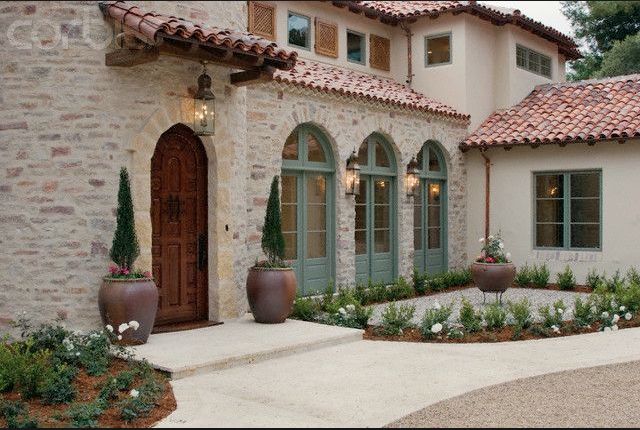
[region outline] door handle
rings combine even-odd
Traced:
[[[205,269],[207,260],[207,234],[201,233],[198,237],[198,270],[202,271]]]

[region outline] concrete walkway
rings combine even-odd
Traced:
[[[179,408],[158,425],[176,427],[247,427],[382,426],[436,402],[483,387],[527,377],[566,370],[640,360],[640,328],[542,340],[487,344],[431,344],[360,341],[319,349],[172,381]]]

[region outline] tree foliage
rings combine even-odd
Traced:
[[[571,65],[573,72],[567,75],[570,80],[588,79],[593,77],[612,76],[640,72],[640,63],[632,61],[638,48],[636,35],[640,32],[640,1],[563,1],[562,10],[564,14],[570,21],[576,36],[587,49],[583,59],[576,60]]]
[[[268,259],[268,262],[271,267],[278,267],[283,265],[285,242],[282,231],[279,192],[279,176],[274,176],[267,205],[261,244],[264,252]]]
[[[122,167],[120,174],[120,178],[118,195],[117,224],[110,252],[110,257],[119,267],[131,269],[135,260],[139,254],[139,247],[135,229],[134,212],[131,194],[129,175],[126,168]]]

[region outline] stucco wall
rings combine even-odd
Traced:
[[[516,265],[546,262],[551,270],[553,282],[556,274],[569,264],[580,282],[584,281],[587,272],[592,268],[612,274],[618,269],[625,271],[628,267],[639,264],[640,252],[637,245],[640,241],[640,210],[636,202],[637,186],[640,181],[640,173],[637,168],[640,161],[640,140],[634,140],[621,145],[615,142],[597,143],[594,147],[583,144],[569,145],[563,148],[554,145],[544,146],[534,149],[527,147],[517,147],[508,152],[497,148],[486,152],[491,161],[491,232],[501,231],[507,248],[511,252]],[[597,252],[557,251],[537,251],[533,245],[533,172],[551,170],[577,170],[582,169],[602,169],[602,250]],[[467,252],[470,259],[479,253],[478,239],[484,235],[484,161],[476,149],[466,153],[468,177]]]

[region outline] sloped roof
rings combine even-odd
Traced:
[[[250,53],[279,61],[273,65],[280,68],[289,68],[294,64],[298,54],[294,51],[285,50],[273,42],[251,33],[221,28],[203,24],[198,24],[182,18],[162,14],[151,11],[145,11],[134,5],[121,1],[101,1],[99,5],[104,15],[117,21],[134,30],[153,41],[158,41],[158,36],[166,36],[177,37],[186,41],[192,41],[202,44],[210,44],[214,46],[228,48],[241,53]]]
[[[563,145],[567,143],[580,142],[592,143],[596,141],[632,138],[640,138],[640,74],[605,79],[541,85],[536,87],[529,95],[518,104],[507,110],[495,112],[461,143],[461,148],[527,145],[551,144],[555,143]]]
[[[479,4],[475,1],[375,1],[357,0],[355,1],[333,1],[334,5],[341,7],[348,6],[353,12],[362,12],[370,16],[377,14],[392,23],[405,20],[414,20],[419,17],[429,16],[434,18],[445,13],[468,13],[489,21],[496,25],[513,24],[533,33],[558,45],[559,51],[569,59],[582,58],[575,42],[570,36],[566,35],[551,27],[524,15],[520,11],[494,6]]]
[[[316,90],[399,107],[406,109],[432,113],[464,121],[469,121],[469,115],[458,112],[453,108],[431,99],[416,91],[391,79],[352,70],[306,60],[297,60],[294,68],[288,71],[275,71],[274,79],[279,82]]]

